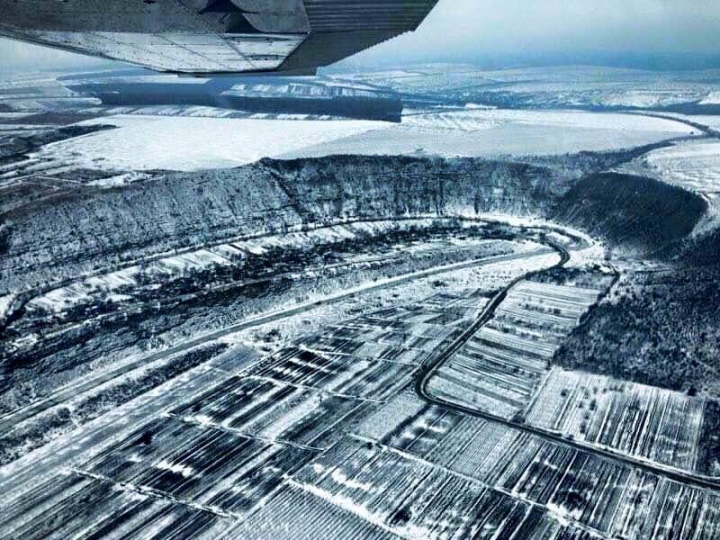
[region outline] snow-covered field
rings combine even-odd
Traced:
[[[456,64],[427,64],[387,71],[363,72],[341,76],[346,79],[379,85],[410,93],[425,93],[438,96],[451,96],[480,103],[521,103],[523,107],[552,108],[575,108],[602,107],[646,109],[681,104],[713,105],[718,103],[717,70],[693,71],[652,71],[594,66],[554,66],[484,71],[475,66]]]
[[[717,92],[712,92],[705,97],[701,102],[700,100],[700,104],[705,105],[713,105],[720,104],[720,91],[715,91]]]
[[[703,399],[689,396],[681,393],[577,371],[566,371],[556,367],[551,372],[542,390],[528,413],[527,422],[537,427],[571,436],[576,439],[648,460],[690,471],[694,470],[703,419]],[[652,422],[646,422],[654,413],[658,417]]]
[[[360,134],[383,126],[382,122],[361,121],[271,120],[128,116],[114,116],[87,121],[81,124],[113,124],[119,128],[48,145],[39,153],[38,157],[60,161],[65,166],[72,164],[83,168],[121,170],[140,170],[163,169],[187,171],[215,168],[233,167],[253,162],[265,157],[273,157],[292,152],[302,153],[303,148],[326,144],[336,139]]]
[[[709,204],[708,212],[695,231],[696,235],[717,226],[720,222],[720,142],[714,139],[698,139],[678,142],[671,146],[653,151],[637,159],[618,168],[618,172],[648,176],[667,183],[678,186],[701,195]],[[706,124],[705,117],[690,117],[695,121]],[[716,119],[717,126],[720,127],[720,119]]]
[[[664,181],[678,185],[697,192],[710,195],[720,193],[720,141],[702,141],[684,142],[673,146],[652,152],[646,157],[649,168],[661,176]]]
[[[610,92],[603,94],[602,98],[599,100],[601,104],[609,107],[614,107],[651,108],[662,107],[694,101],[699,97],[696,93],[689,91],[685,93],[674,90],[656,90],[645,89],[641,90],[633,90],[621,91],[615,94]]]
[[[671,138],[695,133],[694,129],[671,120],[633,116],[614,113],[610,114],[573,111],[468,110],[407,115],[401,125],[385,125],[377,129],[289,152],[281,157],[300,157],[350,153],[370,155],[391,154],[435,154],[445,156],[468,156],[489,157],[509,155],[547,155],[583,151],[597,151],[618,149],[652,143]]]
[[[162,169],[188,171],[239,166],[267,157],[295,158],[349,153],[370,155],[383,154],[434,154],[450,156],[546,155],[587,150],[608,150],[645,144],[692,133],[692,128],[671,120],[616,114],[603,114],[574,111],[520,111],[468,109],[466,110],[412,114],[405,117],[403,124],[355,120],[320,120],[296,118],[261,119],[253,118],[164,117],[160,116],[120,115],[86,121],[81,124],[113,124],[119,128],[48,145],[35,156],[44,163],[54,162],[66,167],[127,171]]]
[[[681,118],[690,120],[709,127],[715,129],[720,129],[720,116],[702,115],[695,115],[691,116],[683,115],[672,115]]]
[[[444,127],[466,131],[470,131],[508,125],[556,127],[575,129],[611,129],[621,131],[640,131],[683,134],[692,130],[675,122],[658,118],[616,113],[596,113],[571,110],[545,111],[491,109],[469,108],[464,110],[445,112],[433,112],[408,116],[403,120],[405,125],[437,129]]]

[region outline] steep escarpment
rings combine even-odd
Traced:
[[[720,398],[720,361],[717,352],[720,347],[720,241],[720,234],[715,233],[688,247],[671,267],[658,272],[639,272],[629,276],[620,283],[612,297],[595,308],[584,322],[558,352],[555,362],[565,367],[601,373],[656,386],[696,393],[702,392],[714,398]]]
[[[417,159],[406,157],[382,157],[336,156],[331,158],[285,161],[267,161],[261,162],[278,180],[309,221],[319,221],[341,217],[399,216],[425,214],[467,214],[489,212],[501,212],[518,215],[540,215],[555,198],[569,187],[569,181],[561,170],[518,163],[472,159]]]
[[[42,200],[38,204],[5,214],[7,252],[0,259],[3,289],[27,288],[146,257],[189,247],[211,244],[239,236],[281,232],[292,226],[358,218],[378,218],[423,214],[474,213],[492,211],[538,215],[562,190],[563,181],[552,170],[528,165],[472,160],[445,161],[402,158],[359,158],[350,157],[288,162],[264,162],[236,169],[190,173],[166,173],[147,181],[111,189],[85,188],[72,193]]]
[[[54,198],[47,198],[35,205],[7,213],[4,218],[7,229],[7,252],[0,262],[3,286],[10,288],[18,286],[31,287],[53,280],[187,247],[209,243],[237,235],[281,231],[284,227],[301,223],[300,216],[276,181],[264,171],[249,167],[237,170],[192,174],[166,174],[150,181],[110,189],[86,188]]]
[[[720,232],[716,229],[691,240],[684,238],[668,244],[658,253],[666,264],[661,270],[630,274],[620,282],[613,295],[591,311],[584,324],[577,329],[556,356],[555,362],[565,367],[612,375],[616,377],[675,390],[685,390],[691,394],[702,393],[716,399],[720,398],[720,361],[717,352],[720,347]],[[699,210],[699,204],[684,193],[672,192],[677,206],[674,217],[658,209],[656,216],[657,224],[645,224],[652,231],[663,231],[669,227],[687,227]],[[709,428],[714,435],[720,425],[720,404],[708,402],[713,411]],[[720,457],[720,442],[716,453]],[[646,213],[651,214],[652,206]]]
[[[675,255],[680,261],[684,262],[693,267],[701,267],[714,268],[720,271],[720,229],[715,229],[695,239],[691,242],[685,244]]]
[[[325,158],[284,161],[267,160],[236,169],[181,173],[160,173],[147,180],[112,188],[87,186],[8,211],[3,216],[3,252],[0,256],[0,294],[61,282],[78,274],[114,268],[140,259],[252,235],[283,232],[291,227],[353,219],[376,219],[421,215],[472,215],[494,213],[548,218],[581,228],[614,244],[651,253],[691,232],[705,209],[705,202],[696,195],[649,179],[612,174],[583,174],[594,160],[600,165],[617,160],[608,155],[599,159],[581,155],[544,160],[544,165],[475,159],[337,156]]]

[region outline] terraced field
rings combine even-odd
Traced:
[[[406,392],[390,402],[363,423],[357,433],[358,438],[372,440],[376,444],[425,463],[432,463],[463,478],[471,478],[498,493],[497,498],[505,494],[545,512],[561,522],[568,522],[594,537],[613,538],[664,538],[670,529],[680,538],[711,538],[718,533],[718,514],[714,506],[719,501],[718,492],[689,487],[562,444],[553,443],[502,425],[430,405]]]
[[[357,358],[372,358],[395,362],[419,365],[429,358],[434,351],[447,346],[463,332],[481,314],[489,299],[480,291],[464,297],[441,294],[434,295],[418,305],[406,306],[402,308],[389,308],[331,327],[332,334],[318,334],[301,341],[302,347],[311,350],[351,355]]]
[[[703,418],[704,400],[668,390],[615,380],[609,377],[577,372],[569,372],[555,367],[527,415],[527,423],[558,433],[645,459],[694,472]]]
[[[572,331],[582,316],[597,300],[602,291],[574,286],[555,285],[524,280],[512,287],[489,321],[484,325],[445,362],[439,368],[429,380],[427,390],[433,396],[448,402],[480,410],[507,419],[523,413],[532,401],[549,368],[549,362],[565,337]]]
[[[90,444],[77,460],[64,460],[61,468],[17,475],[28,479],[23,494],[1,503],[0,536],[14,538],[118,538],[130,535],[158,538],[244,538],[251,539],[379,538],[431,539],[490,538],[587,539],[592,538],[675,538],[699,540],[720,535],[720,491],[680,482],[668,476],[525,430],[522,425],[492,421],[427,402],[414,391],[422,367],[469,329],[489,304],[488,290],[446,290],[414,303],[388,306],[351,319],[336,321],[320,332],[297,340],[251,364],[234,362],[231,350],[169,394],[160,392],[148,401],[155,413],[116,421],[115,436],[92,442],[89,435],[73,444]],[[523,282],[515,286],[482,335],[487,344],[512,320],[534,320],[529,313],[546,313],[559,343],[562,329],[574,323],[597,293]],[[576,417],[568,412],[585,400],[584,388],[601,381],[552,369],[526,420],[550,431],[570,430]],[[670,410],[688,406],[675,395],[666,401],[667,421],[654,432],[655,451],[638,457],[659,460],[675,437],[674,465],[690,462],[683,454],[684,435],[672,429]],[[658,396],[656,389],[633,388],[627,399]],[[534,330],[518,324],[514,351],[529,340],[517,334]],[[532,359],[545,371],[547,359],[523,356],[523,372]],[[633,409],[613,400],[595,410]],[[18,494],[13,478],[5,477],[0,486]],[[572,392],[553,401],[557,389],[572,385]],[[549,338],[540,344],[550,348],[554,342]],[[620,423],[614,433],[625,433]]]

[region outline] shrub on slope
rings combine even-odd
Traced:
[[[679,256],[680,261],[692,266],[699,267],[715,266],[720,268],[720,230],[716,229],[698,238],[685,247],[681,252]]]
[[[634,247],[651,255],[669,244],[688,236],[707,210],[707,203],[698,195],[650,178],[612,173],[601,173],[584,176],[560,199],[550,214],[551,219],[578,227],[597,237],[605,238],[611,245]]]

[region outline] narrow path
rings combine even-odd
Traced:
[[[704,133],[708,137],[720,139],[720,131],[703,124],[684,118],[667,114],[651,112],[632,111],[627,114],[632,114],[638,116],[643,116],[651,118],[655,118],[674,121],[680,123],[681,123],[698,130]]]
[[[494,297],[474,324],[428,364],[423,365],[416,380],[415,391],[424,400],[431,404],[467,415],[478,417],[491,422],[502,424],[510,428],[539,437],[552,443],[570,447],[588,453],[592,453],[608,460],[616,462],[687,485],[716,490],[720,488],[720,479],[690,473],[657,463],[650,462],[611,450],[607,450],[591,444],[575,441],[564,436],[522,423],[516,422],[480,410],[459,405],[431,395],[427,388],[430,380],[440,367],[458,350],[484,325],[492,318],[500,304],[504,301],[512,287],[521,281],[546,270],[529,273],[515,280]],[[552,268],[564,267],[570,260],[570,254],[564,246],[547,240],[545,244],[556,250],[561,256],[561,261]]]

